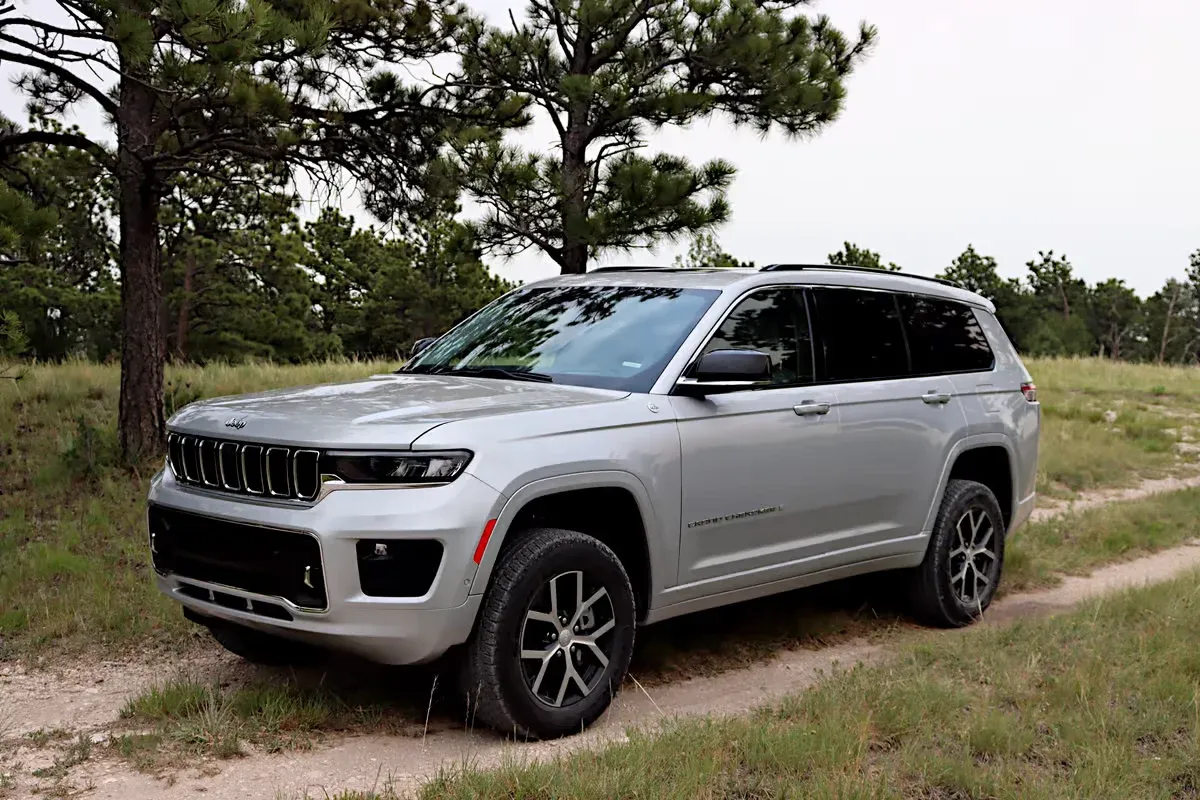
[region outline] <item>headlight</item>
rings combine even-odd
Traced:
[[[451,482],[461,474],[471,459],[472,453],[468,451],[445,451],[441,452],[370,453],[326,453],[322,459],[320,469],[322,476],[331,475],[347,483],[416,484],[438,484]]]

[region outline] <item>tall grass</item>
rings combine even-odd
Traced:
[[[116,409],[120,375],[115,365],[72,362],[59,365],[14,365],[1,369],[0,388],[0,658],[100,645],[113,651],[131,641],[179,644],[193,633],[174,608],[159,597],[150,580],[144,531],[144,500],[150,475],[162,465],[158,459],[128,469],[117,464]],[[1178,441],[1191,437],[1200,411],[1200,370],[1127,364],[1088,359],[1030,360],[1029,366],[1043,394],[1044,422],[1039,479],[1040,491],[1066,496],[1075,491],[1130,482],[1141,476],[1166,474],[1195,458],[1177,453]],[[287,386],[342,381],[395,370],[398,362],[338,361],[296,366],[257,363],[167,367],[165,407],[168,413],[199,399]]]

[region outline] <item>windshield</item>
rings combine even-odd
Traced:
[[[635,392],[648,391],[692,328],[717,297],[720,291],[658,287],[568,285],[521,289],[500,298],[437,341],[405,366],[402,372],[462,374],[533,379]]]

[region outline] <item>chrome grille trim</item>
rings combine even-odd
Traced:
[[[266,449],[264,460],[264,471],[268,495],[275,497],[286,497],[290,495],[288,484],[288,475],[290,471],[288,467],[288,448],[271,447]],[[284,459],[282,472],[284,485],[282,491],[278,491],[274,485],[272,478],[274,460],[281,457]],[[273,457],[273,454],[281,454]]]
[[[292,489],[301,500],[310,501],[316,498],[320,491],[321,483],[319,468],[320,452],[315,450],[297,450],[292,455],[291,461],[292,471]],[[305,477],[314,479],[312,493],[301,492],[302,481]],[[306,465],[303,477],[301,471],[301,462],[303,456],[305,460],[312,457],[311,472]]]
[[[197,447],[197,457],[200,469],[201,482],[208,487],[217,487],[220,485],[219,476],[219,464],[217,460],[217,442],[210,440],[200,440]],[[205,466],[206,458],[205,456],[206,450],[211,450],[211,457],[213,461],[214,474],[210,477]]]
[[[262,495],[265,491],[265,476],[262,463],[263,447],[255,445],[242,445],[240,453],[240,458],[242,470],[242,477],[246,492],[253,495]],[[252,461],[255,468],[256,482],[258,489],[251,488],[251,473],[247,465],[247,455],[254,450]]]
[[[241,491],[244,485],[238,466],[239,446],[236,442],[220,442],[217,452],[222,488],[228,491]],[[233,473],[235,482],[231,482],[227,473],[225,463],[225,455],[227,450],[232,451]]]
[[[299,449],[169,433],[167,465],[179,483],[218,492],[246,496],[264,496],[279,500],[292,500],[307,503],[315,501],[320,492],[321,481],[319,473],[320,452],[312,449]]]

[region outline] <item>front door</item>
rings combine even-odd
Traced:
[[[682,454],[682,509],[679,578],[685,595],[698,596],[781,578],[802,569],[795,564],[818,548],[831,498],[836,499],[836,476],[827,469],[839,450],[837,397],[830,389],[813,386],[813,349],[803,291],[792,286],[757,289],[734,307],[704,349],[751,349],[768,353],[772,358],[773,386],[704,397],[670,397],[678,422]]]

